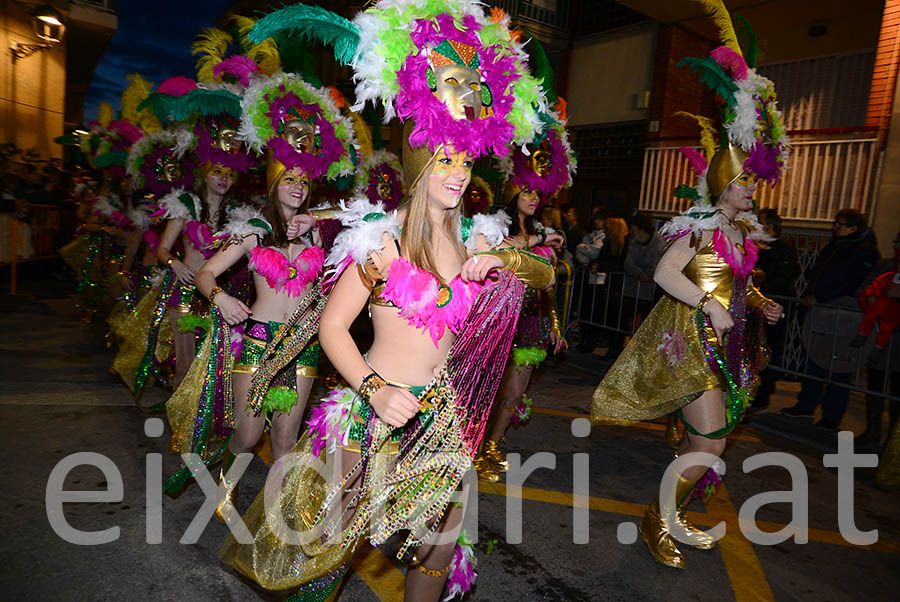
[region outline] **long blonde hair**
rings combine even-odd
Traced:
[[[621,254],[624,249],[625,243],[625,239],[628,233],[628,226],[624,219],[615,217],[605,219],[605,228],[607,233],[606,244],[611,254],[617,256]]]
[[[403,222],[400,244],[404,257],[413,264],[435,275],[442,284],[446,284],[436,267],[436,263],[432,251],[432,226],[428,211],[428,182],[438,155],[436,153],[426,165],[406,207],[406,212]],[[461,215],[462,196],[459,203],[452,209],[445,210],[443,227],[450,241],[453,242],[460,259],[464,261],[467,257],[466,247],[460,242],[458,232]]]

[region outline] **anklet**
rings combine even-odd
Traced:
[[[436,578],[444,576],[449,570],[451,568],[452,562],[442,569],[438,570],[432,570],[425,567],[418,560],[415,554],[412,559],[412,564],[411,566],[427,576]]]

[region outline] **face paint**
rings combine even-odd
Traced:
[[[477,70],[453,64],[434,67],[435,80],[435,95],[443,102],[454,119],[473,121],[481,116],[482,104],[482,90],[480,76]]]
[[[463,152],[458,152],[448,151],[438,155],[439,156],[434,165],[432,172],[432,177],[447,177],[456,170],[462,169],[466,177],[470,177],[473,165],[473,161],[469,159],[467,153]]]
[[[756,178],[752,175],[745,172],[740,175],[734,182],[737,185],[746,188],[755,183]]]

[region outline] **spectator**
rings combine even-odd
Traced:
[[[768,297],[797,297],[796,280],[801,271],[796,249],[781,237],[782,229],[782,220],[775,209],[765,209],[759,212],[759,220],[765,231],[774,240],[760,244],[759,254],[756,266],[762,273],[758,284],[762,293]],[[766,335],[771,352],[770,365],[781,366],[783,362],[783,355],[787,325],[787,320],[779,320],[775,325],[765,324]],[[772,368],[768,368],[760,373],[760,385],[751,409],[757,411],[768,407],[777,382],[778,372]]]
[[[565,221],[564,228],[564,234],[566,241],[565,248],[571,256],[569,260],[574,256],[578,245],[581,241],[582,235],[579,229],[576,209],[570,205],[563,208],[563,217]]]
[[[867,389],[897,395],[900,391],[900,340],[895,336],[887,345],[887,352],[874,353],[870,356],[867,368]],[[860,447],[876,452],[880,446],[882,435],[882,425],[885,402],[885,397],[876,393],[867,393],[866,398],[866,427],[864,432],[855,439]],[[880,261],[870,275],[863,293],[881,276],[890,273],[900,267],[900,233],[898,233],[893,242],[894,258]],[[888,434],[893,431],[900,417],[900,401],[890,400],[890,405]],[[887,292],[888,296],[894,295],[895,300],[899,288],[895,286]]]
[[[587,265],[596,260],[605,244],[606,237],[605,222],[605,218],[600,214],[593,214],[591,220],[592,231],[583,238],[581,243],[577,245],[575,253],[575,260],[577,265]]]
[[[801,304],[809,310],[805,318],[804,330],[809,333],[806,371],[811,377],[828,378],[835,383],[850,384],[854,365],[849,359],[853,356],[849,343],[856,331],[856,324],[849,324],[840,308],[856,308],[856,293],[865,278],[879,258],[874,234],[866,226],[865,219],[857,210],[845,209],[838,212],[833,223],[833,239],[820,253],[810,274],[809,283],[801,296]],[[804,378],[798,398],[798,403],[791,407],[782,409],[782,413],[795,417],[812,417],[817,406],[822,405],[822,418],[815,426],[828,430],[837,431],[846,409],[849,390],[836,384],[828,384],[823,393],[823,382]],[[812,344],[815,336],[824,343],[830,339],[831,344]],[[844,336],[844,330],[852,326],[849,336]],[[818,308],[822,303],[829,303],[831,307]]]
[[[620,312],[622,297],[623,277],[622,273],[627,245],[628,227],[624,219],[614,217],[604,219],[605,240],[596,258],[592,263],[597,265],[596,272],[592,272],[590,278],[598,285],[586,287],[592,296],[589,300],[582,296],[581,317],[595,324],[600,324],[615,329],[622,329]],[[610,354],[621,338],[617,335],[610,337],[601,336],[597,328],[589,325],[585,325],[582,346],[582,352],[591,352],[597,346],[611,346]]]
[[[656,235],[656,230],[651,219],[645,215],[638,214],[632,218],[630,228],[630,236],[624,261],[624,270],[627,276],[634,278],[642,282],[651,282],[657,263],[665,247],[665,242]]]

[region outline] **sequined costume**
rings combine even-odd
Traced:
[[[696,235],[689,231],[678,232],[676,236],[691,236],[699,248],[682,273],[703,291],[710,292],[732,315],[735,326],[720,348],[717,344],[714,333],[704,318],[699,318],[695,308],[668,295],[658,302],[595,391],[592,404],[593,423],[629,423],[656,418],[680,409],[710,389],[730,392],[726,427],[721,431],[706,436],[721,437],[731,431],[743,415],[744,410],[758,383],[758,373],[767,363],[760,311],[767,301],[752,284],[749,276],[756,258],[756,244],[747,237],[744,242],[730,247],[712,217],[712,235],[706,244],[701,244]],[[737,222],[745,236],[760,231],[748,215]],[[723,358],[725,371],[717,360],[716,354]],[[739,255],[730,254],[735,247]]]

